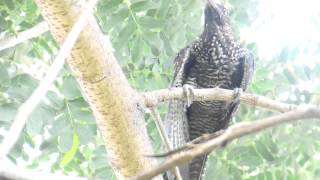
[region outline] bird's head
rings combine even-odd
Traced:
[[[207,1],[204,12],[205,18],[205,27],[206,25],[209,29],[210,28],[229,25],[229,13],[227,9],[221,4],[219,3],[215,0],[207,0]]]

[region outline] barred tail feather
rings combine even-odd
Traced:
[[[203,179],[203,177],[205,173],[206,163],[208,158],[208,154],[194,158],[191,162],[189,166],[190,166],[190,180],[199,180]]]
[[[189,139],[188,133],[187,118],[185,109],[185,105],[184,101],[178,100],[173,100],[169,102],[169,110],[167,114],[165,124],[168,135],[170,142],[170,148],[172,149],[176,149],[184,145]],[[184,180],[189,180],[189,170],[188,165],[181,165],[183,166],[179,166],[180,173],[183,179]],[[166,176],[165,179],[172,180],[176,179],[175,178],[172,172],[167,172],[165,176]]]

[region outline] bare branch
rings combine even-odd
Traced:
[[[166,133],[164,125],[161,119],[161,117],[158,110],[155,108],[151,108],[152,116],[156,124],[158,130],[160,134],[161,139],[167,150],[171,150],[173,148],[171,147],[170,146],[170,142],[168,137]]]
[[[27,40],[37,37],[41,35],[49,30],[48,26],[46,22],[41,22],[35,26],[25,31],[17,33],[15,36],[7,37],[4,38],[0,40],[0,51],[1,51],[8,48],[13,47]]]
[[[260,120],[252,122],[244,122],[238,123],[230,127],[221,135],[204,143],[199,144],[194,146],[194,148],[188,149],[177,154],[174,154],[168,159],[163,163],[153,169],[131,179],[133,180],[145,180],[150,179],[155,176],[168,170],[175,166],[183,164],[187,162],[193,158],[200,155],[205,154],[233,140],[249,134],[252,134],[284,123],[298,120],[303,119],[320,118],[320,109],[315,107],[301,107],[298,109],[294,110],[267,118]]]
[[[247,93],[242,93],[240,97],[240,102],[256,107],[260,107],[274,111],[285,112],[295,109],[297,107],[296,105],[283,103],[267,98],[263,96],[255,95]],[[174,99],[183,99],[184,97],[182,88],[173,88],[169,89],[165,89],[142,93],[142,95],[144,102],[147,107],[152,107],[156,106],[161,102],[162,102]],[[234,98],[234,91],[232,90],[217,88],[210,88],[206,89],[193,89],[194,94],[193,101],[217,100],[222,101],[232,101]]]
[[[52,83],[56,78],[61,69],[62,69],[65,62],[65,58],[69,55],[71,50],[77,39],[83,27],[85,26],[87,17],[91,14],[91,10],[94,6],[98,0],[94,0],[89,6],[86,11],[83,12],[76,23],[74,25],[60,49],[59,53],[53,63],[49,69],[47,74],[41,83],[28,99],[21,105],[8,133],[6,134],[4,139],[0,147],[0,161],[9,153],[11,149],[15,144],[19,137],[28,117],[45,95],[49,88]]]

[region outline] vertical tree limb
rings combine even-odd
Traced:
[[[98,122],[98,126],[104,138],[110,160],[115,171],[118,179],[124,179],[135,175],[155,165],[154,160],[145,157],[144,154],[148,154],[152,152],[152,148],[147,135],[144,121],[143,114],[139,109],[139,99],[137,94],[129,85],[126,78],[112,53],[111,48],[106,46],[101,32],[98,25],[95,20],[94,16],[90,16],[88,23],[80,35],[76,44],[72,51],[70,60],[68,58],[68,63],[86,95],[90,105]],[[86,5],[84,1],[62,0],[35,0],[55,39],[61,44],[74,21]]]

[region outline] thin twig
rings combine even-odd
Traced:
[[[197,145],[198,144],[203,143],[211,139],[215,138],[219,136],[225,132],[225,130],[219,130],[219,131],[209,134],[205,134],[189,142],[188,142],[184,145],[180,147],[169,151],[164,153],[152,155],[149,156],[151,157],[167,157],[185,150],[190,149]]]
[[[161,139],[164,144],[166,148],[166,149],[170,150],[173,148],[170,146],[170,142],[168,137],[166,133],[164,125],[161,119],[161,117],[159,111],[155,108],[151,108],[152,116],[155,122],[160,134]]]
[[[303,119],[320,118],[320,109],[315,107],[301,107],[298,109],[294,110],[267,118],[260,120],[252,122],[241,122],[234,125],[230,127],[221,135],[204,143],[199,144],[190,149],[174,154],[163,163],[156,167],[136,177],[132,178],[132,180],[145,180],[149,179],[170,169],[175,166],[183,164],[187,162],[193,158],[200,155],[208,153],[213,150],[224,145],[228,142],[246,135],[255,133],[284,123],[298,120]]]
[[[260,107],[274,111],[282,112],[286,112],[297,108],[297,106],[292,104],[288,104],[276,101],[262,96],[246,93],[241,93],[240,98],[240,102],[246,104],[256,107]],[[174,99],[183,99],[184,97],[182,88],[171,88],[169,89],[164,89],[158,90],[142,93],[142,96],[144,100],[146,107],[153,107],[157,106],[160,102],[168,101]],[[234,92],[233,90],[217,88],[209,88],[207,89],[194,89],[193,92],[194,93],[193,97],[193,101],[203,101],[207,100],[210,101],[214,100],[223,101],[234,101]]]
[[[166,148],[167,151],[171,151],[172,149],[172,147],[170,145],[169,139],[165,130],[164,124],[163,123],[161,119],[160,113],[159,113],[158,109],[154,108],[151,108],[152,115],[154,119],[158,130],[160,134],[161,139]],[[177,178],[177,180],[182,180],[181,174],[180,171],[178,167],[174,167],[174,173]]]
[[[0,161],[8,154],[17,141],[25,124],[28,117],[45,95],[49,88],[56,78],[60,71],[63,67],[65,62],[65,58],[68,56],[78,37],[83,28],[86,24],[87,17],[90,15],[92,9],[95,5],[98,0],[94,0],[90,2],[88,7],[81,15],[72,28],[70,32],[62,45],[58,54],[56,58],[53,63],[49,69],[47,74],[40,84],[35,90],[30,97],[26,100],[24,104],[21,105],[8,133],[4,136],[4,140],[0,146]]]
[[[0,51],[1,51],[8,48],[13,47],[27,40],[37,37],[41,35],[49,30],[49,28],[46,22],[40,22],[40,23],[29,29],[22,32],[17,33],[15,36],[6,37],[0,40]]]

